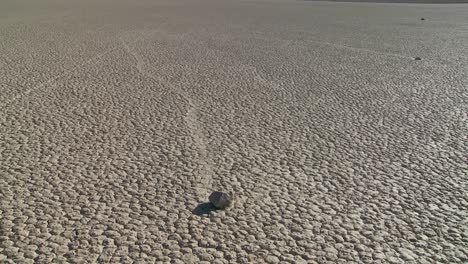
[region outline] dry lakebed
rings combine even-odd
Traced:
[[[0,5],[0,263],[468,263],[468,4],[365,3],[283,0],[82,0],[1,0]],[[230,193],[210,196],[215,191]]]

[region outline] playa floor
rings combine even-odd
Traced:
[[[0,2],[0,263],[437,263],[462,263],[468,261],[468,165],[467,115],[468,109],[468,5],[392,4],[262,0],[180,0],[16,1],[8,0]],[[207,203],[210,192],[218,190],[235,193],[233,207],[216,212]]]

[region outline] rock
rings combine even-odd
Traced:
[[[213,204],[213,206],[218,209],[223,209],[228,207],[232,204],[233,198],[232,196],[227,193],[214,191],[209,197],[209,201]]]
[[[422,59],[419,57],[416,57],[413,59],[418,61]]]
[[[425,18],[421,18],[421,20],[425,20]]]

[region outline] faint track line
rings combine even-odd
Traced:
[[[310,42],[322,45],[331,46],[337,48],[346,49],[359,52],[365,52],[377,54],[381,55],[390,56],[406,59],[413,59],[413,57],[403,55],[394,53],[390,53],[378,51],[373,50],[365,48],[358,48],[340,44],[336,44],[328,42],[311,40],[305,40],[306,42]]]
[[[0,104],[0,109],[2,110],[8,105],[12,103],[20,98],[46,86],[46,85],[50,85],[54,86],[58,80],[72,73],[75,73],[80,68],[91,65],[98,62],[102,58],[106,55],[113,51],[117,49],[117,47],[115,47],[105,51],[101,53],[96,56],[89,59],[85,62],[79,65],[75,66],[70,69],[65,70],[61,73],[52,77],[45,81],[35,86],[25,90],[14,96],[8,100]]]
[[[286,46],[290,45],[291,43],[295,43],[308,42],[317,44],[322,45],[329,46],[342,49],[346,49],[359,52],[365,52],[377,54],[381,55],[390,56],[406,59],[413,59],[413,57],[408,56],[399,54],[379,51],[363,48],[354,47],[341,44],[334,43],[323,41],[319,41],[311,39],[297,40],[287,40],[276,37],[272,37],[275,39],[280,41],[287,42]],[[260,37],[265,39],[265,32],[257,30],[254,32],[262,36]]]
[[[256,67],[252,65],[247,64],[241,61],[237,61],[247,70],[252,70],[255,75],[254,77],[256,81],[260,84],[274,89],[280,92],[282,86],[273,80],[269,80],[262,77],[262,71]],[[309,40],[305,40],[308,42],[312,42],[324,45],[330,45],[335,46],[339,48],[347,48],[352,50],[363,51],[363,49],[359,48],[350,47],[342,45],[325,42]],[[400,57],[406,59],[413,59],[412,57],[396,54],[392,54],[379,52],[371,50],[364,49],[364,51],[376,53],[383,55],[393,56]],[[392,94],[391,99],[386,102],[382,104],[382,109],[384,109],[395,102],[398,98],[398,94]],[[377,123],[380,126],[387,126],[385,121],[388,115],[387,111],[383,110],[382,116]],[[230,52],[211,47],[209,49],[226,54],[230,54]],[[282,46],[285,48],[291,44],[291,42],[299,42],[295,41],[288,40],[286,45]],[[400,78],[403,79],[409,74],[409,68],[408,71]],[[256,31],[260,34],[263,34],[263,32]],[[280,39],[284,42],[285,40]]]
[[[143,58],[127,44],[121,36],[120,40],[124,48],[136,61],[136,68],[141,74],[147,77],[165,85],[178,95],[182,97],[187,103],[188,109],[185,115],[184,120],[188,128],[195,145],[198,150],[200,157],[199,161],[203,167],[198,172],[201,186],[197,190],[197,194],[200,199],[205,199],[212,185],[212,181],[214,172],[214,164],[207,148],[207,141],[199,121],[199,110],[198,103],[193,99],[184,91],[177,87],[156,76],[145,70],[145,64]]]
[[[444,42],[439,49],[435,51],[435,55],[442,57],[443,52],[451,45],[453,40],[457,38],[455,37],[457,34],[456,32],[460,29],[456,28],[452,30],[451,30],[449,34],[448,35],[449,37]]]

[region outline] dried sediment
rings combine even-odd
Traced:
[[[466,153],[466,80],[467,56],[466,6],[390,5],[289,1],[147,1],[107,0],[54,3],[43,0],[22,8],[19,1],[0,2],[0,263],[106,262],[245,263],[466,263]],[[207,204],[209,193],[215,189],[235,193],[237,202],[228,210],[215,210]]]

